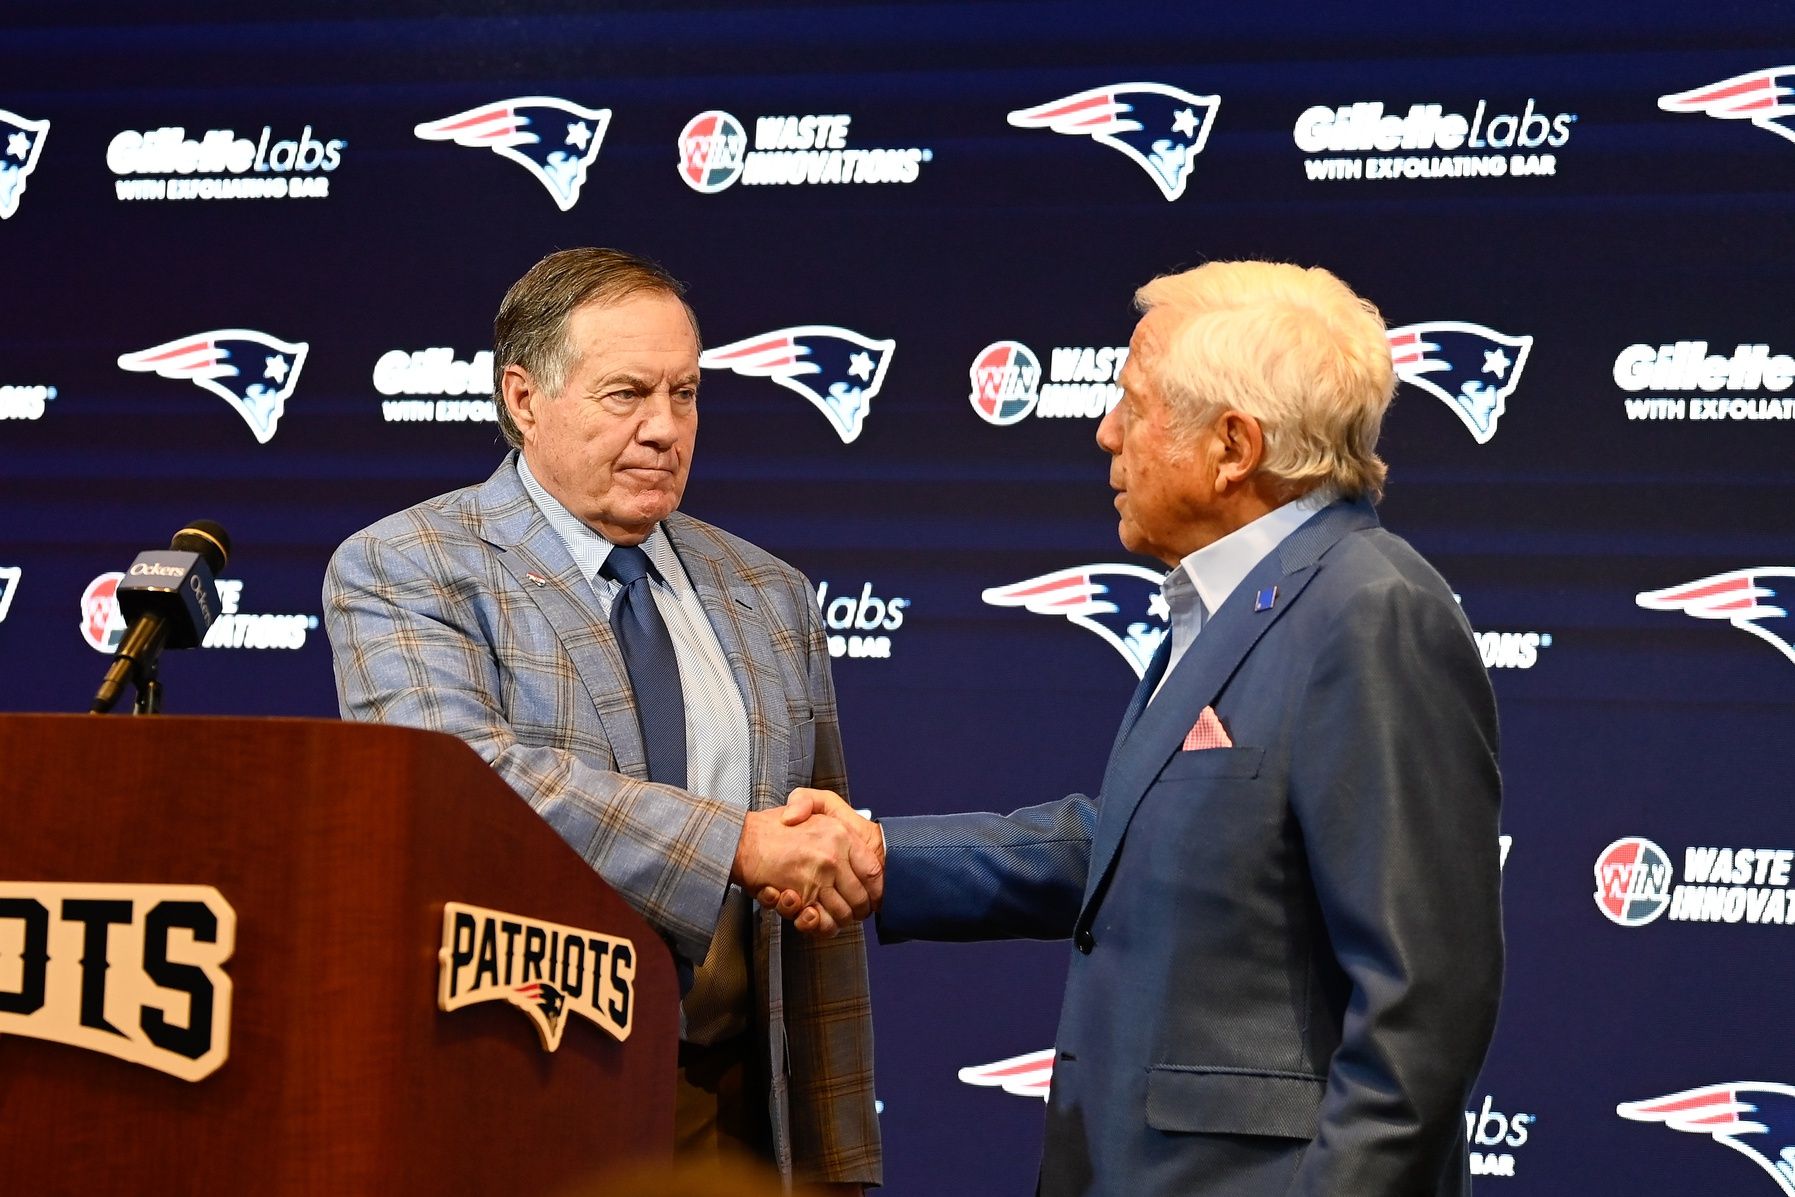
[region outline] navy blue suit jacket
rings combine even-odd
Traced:
[[[1068,938],[1075,944],[1058,1033],[1039,1190],[1050,1197],[1076,1194],[1379,1197],[1455,1197],[1469,1192],[1463,1112],[1493,1030],[1503,961],[1499,899],[1497,730],[1493,696],[1468,626],[1445,582],[1403,541],[1382,530],[1369,503],[1339,502],[1319,512],[1275,549],[1216,611],[1142,717],[1119,734],[1097,799],[1078,795],[1012,813],[889,818],[881,939]],[[1184,751],[1182,741],[1205,706],[1213,706],[1235,746]],[[1255,594],[1275,585],[1276,603],[1256,611]]]

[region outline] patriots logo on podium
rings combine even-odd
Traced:
[[[971,1085],[1001,1088],[1004,1092],[1027,1097],[1048,1098],[1056,1051],[1051,1048],[976,1066],[959,1069],[958,1080]]]
[[[1795,598],[1795,566],[1744,568],[1706,577],[1678,586],[1640,593],[1635,597],[1639,607],[1655,610],[1679,610],[1697,619],[1722,620],[1767,642],[1795,664],[1795,644],[1790,640],[1789,612],[1776,602],[1785,589]]]
[[[165,378],[186,379],[227,401],[247,422],[258,443],[266,444],[275,434],[286,401],[295,388],[309,348],[307,342],[288,343],[258,331],[243,329],[213,330],[172,340],[139,352],[124,354],[117,359],[118,367],[128,371],[154,373]]]
[[[1750,1158],[1772,1178],[1786,1197],[1795,1197],[1795,1087],[1768,1082],[1732,1082],[1691,1089],[1657,1098],[1618,1104],[1616,1114],[1634,1121],[1659,1122],[1673,1130],[1704,1135]]]
[[[1197,154],[1202,152],[1219,106],[1219,95],[1198,96],[1165,84],[1137,82],[1094,88],[1029,108],[1012,111],[1006,116],[1010,125],[1023,128],[1045,128],[1062,134],[1087,136],[1126,155],[1148,173],[1167,201],[1175,201],[1183,194]]]
[[[1674,112],[1699,112],[1722,120],[1748,120],[1757,127],[1790,141],[1795,140],[1795,66],[1781,66],[1754,71],[1691,90],[1659,97],[1659,109]]]
[[[1506,400],[1518,385],[1534,340],[1531,336],[1509,336],[1479,324],[1457,321],[1430,321],[1389,329],[1388,336],[1397,377],[1431,392],[1450,407],[1480,445],[1494,437]]]
[[[537,1027],[542,1043],[551,1051],[558,1045],[563,1035],[566,1010],[565,996],[559,988],[545,981],[539,981],[517,986],[511,991],[508,1001],[523,1011]]]
[[[1019,607],[1040,614],[1059,615],[1099,636],[1126,660],[1137,678],[1142,677],[1168,628],[1169,612],[1160,589],[1164,575],[1138,565],[1111,563],[1072,567],[982,591],[982,601],[992,606]]]
[[[881,389],[896,341],[875,340],[839,326],[807,325],[778,329],[709,350],[701,355],[700,367],[727,369],[743,376],[767,378],[809,400],[829,421],[844,444],[853,442],[860,434],[872,400]]]
[[[28,178],[35,169],[51,122],[44,120],[32,120],[0,108],[0,194],[0,219],[10,218],[17,210]]]
[[[576,205],[589,167],[597,155],[612,112],[607,109],[589,109],[559,98],[535,96],[497,101],[414,127],[414,134],[421,139],[452,142],[457,145],[487,149],[524,167],[545,186],[563,213]]]

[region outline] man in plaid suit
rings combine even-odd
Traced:
[[[579,248],[545,257],[508,291],[495,322],[498,415],[512,451],[487,482],[437,497],[379,522],[347,540],[330,562],[323,596],[343,717],[443,730],[467,740],[672,946],[684,989],[677,1128],[682,1152],[750,1151],[790,1178],[848,1194],[880,1182],[881,1148],[873,1107],[872,1046],[864,941],[852,918],[866,913],[868,898],[850,857],[868,874],[877,866],[829,819],[787,827],[780,804],[795,786],[843,790],[845,778],[829,661],[811,586],[797,570],[748,543],[678,512],[696,440],[699,336],[681,285],[651,262],[612,250]],[[813,939],[785,933],[776,914],[756,910],[741,890],[774,883],[803,893],[837,915],[840,936]]]

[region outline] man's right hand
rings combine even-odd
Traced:
[[[791,894],[794,912],[808,907],[828,917],[814,917],[804,929],[832,935],[843,925],[866,918],[874,908],[867,881],[878,877],[883,855],[868,851],[843,823],[831,818],[794,819],[790,806],[748,813],[730,877],[750,893]]]
[[[871,911],[878,911],[883,892],[884,838],[879,828],[831,790],[800,788],[793,791],[781,813],[787,825],[803,826],[818,822],[833,823],[843,828],[854,841],[853,863],[856,874],[865,887]],[[825,902],[807,900],[794,887],[764,887],[756,896],[764,908],[775,908],[803,933],[833,936],[845,922],[837,909]]]

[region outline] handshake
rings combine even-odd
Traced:
[[[805,934],[832,936],[850,923],[861,921],[879,908],[883,887],[884,844],[880,830],[832,791],[800,788],[793,791],[784,807],[748,813],[730,876],[767,909],[776,909]]]

